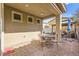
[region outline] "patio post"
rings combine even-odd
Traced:
[[[4,3],[0,3],[0,37],[1,43],[0,41],[1,45],[0,43],[1,47],[1,54],[4,50]]]
[[[62,15],[57,15],[56,18],[56,39],[58,43],[61,39],[61,33],[62,21]]]

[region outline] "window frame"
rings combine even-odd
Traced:
[[[23,14],[19,12],[15,11],[12,11],[12,22],[16,22],[21,23],[23,22]],[[14,19],[14,14],[17,14],[21,16],[21,20]]]
[[[34,23],[34,17],[32,16],[27,16],[27,17],[27,23],[32,24]],[[31,21],[30,23],[28,18],[31,17],[32,19],[32,23]]]
[[[36,20],[36,24],[42,24],[42,20],[38,18]],[[40,23],[37,22],[37,20],[40,20]]]

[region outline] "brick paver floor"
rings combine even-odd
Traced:
[[[75,40],[73,41],[65,40],[62,42],[58,43],[58,45],[55,43],[52,45],[48,47],[46,46],[42,47],[41,45],[34,45],[30,44],[16,49],[15,48],[14,52],[8,54],[4,54],[4,56],[79,56],[79,41]]]

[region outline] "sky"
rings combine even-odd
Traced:
[[[66,7],[67,11],[61,15],[64,17],[72,17],[75,12],[75,11],[79,9],[79,3],[66,3]],[[53,19],[51,18],[48,19],[43,21],[43,23],[47,23]]]
[[[66,7],[67,11],[62,15],[65,17],[72,17],[75,12],[75,11],[79,9],[79,3],[68,3],[67,5],[66,3]]]

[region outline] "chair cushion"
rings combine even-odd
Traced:
[[[14,51],[14,49],[12,48],[5,48],[4,51],[4,53],[10,53]]]

